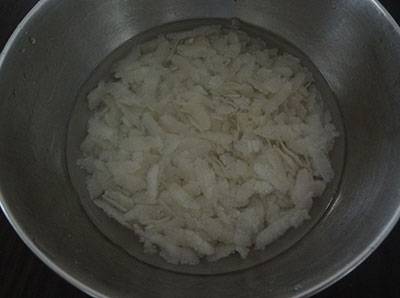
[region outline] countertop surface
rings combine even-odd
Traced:
[[[22,297],[26,298],[41,297],[89,297],[69,284],[53,272],[32,253],[19,238],[10,225],[4,215],[0,211],[0,298]],[[318,298],[381,298],[400,298],[400,224],[398,224],[388,237],[376,251],[363,263],[347,276],[332,286],[313,297]],[[38,0],[0,0],[0,49],[2,49],[12,32],[25,15]],[[400,0],[382,0],[381,2],[389,11],[400,24]]]

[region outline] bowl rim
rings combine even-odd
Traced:
[[[89,286],[83,281],[75,277],[62,268],[49,254],[39,248],[37,244],[30,238],[18,222],[15,216],[9,207],[6,201],[1,188],[0,189],[0,208],[4,214],[8,221],[19,237],[32,252],[54,272],[69,283],[85,293],[93,297],[106,298],[111,297],[100,292],[93,287]],[[373,241],[350,262],[341,268],[337,270],[327,278],[320,280],[313,286],[306,288],[299,289],[292,297],[294,298],[309,297],[327,288],[350,273],[367,258],[371,255],[389,234],[399,220],[400,216],[400,203],[396,210],[394,210],[392,218],[383,226]],[[39,0],[17,26],[8,40],[0,53],[0,72],[2,68],[9,51],[26,24],[39,12],[41,8],[56,0]],[[377,0],[368,0],[372,5],[384,18],[400,37],[400,26],[383,5]]]

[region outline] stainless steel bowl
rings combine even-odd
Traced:
[[[56,0],[42,0],[23,21],[11,38],[0,57],[0,175],[1,205],[8,218],[23,240],[42,260],[63,277],[87,293],[97,297],[302,297],[315,293],[344,276],[369,255],[386,236],[398,219],[400,211],[399,185],[400,181],[399,156],[396,151],[400,144],[400,30],[388,13],[375,0],[213,0],[111,0],[107,1],[85,0],[76,1]],[[234,18],[269,32],[269,36],[277,36],[305,55],[322,76],[338,104],[345,133],[345,163],[335,198],[300,239],[271,256],[243,266],[236,261],[240,270],[189,272],[163,266],[132,256],[105,237],[83,210],[78,193],[71,182],[67,159],[67,137],[70,120],[85,122],[72,111],[96,75],[105,72],[105,67],[126,45],[140,40],[148,30],[188,19],[192,25],[207,22],[229,22]],[[86,130],[82,123],[81,132]]]

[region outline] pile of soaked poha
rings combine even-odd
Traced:
[[[173,264],[196,264],[203,257],[212,262],[237,252],[245,259],[251,247],[261,250],[286,232],[290,227],[296,228],[309,218],[309,213],[314,198],[320,196],[334,175],[328,156],[338,134],[328,112],[324,110],[320,94],[313,83],[313,76],[296,57],[267,47],[262,40],[250,37],[244,32],[213,26],[206,26],[183,32],[167,34],[133,48],[130,54],[114,66],[114,81],[102,82],[88,96],[89,108],[94,112],[88,123],[88,134],[81,146],[83,158],[77,163],[88,172],[87,183],[88,190],[95,203],[116,220],[134,230],[144,244],[145,251],[159,254]]]

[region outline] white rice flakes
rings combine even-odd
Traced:
[[[88,135],[81,146],[84,157],[77,163],[88,172],[87,185],[91,198],[108,214],[135,231],[143,243],[146,252],[158,253],[169,262],[176,264],[196,264],[203,257],[212,262],[237,252],[245,259],[251,247],[261,250],[286,232],[290,227],[296,228],[308,219],[313,198],[320,196],[334,175],[328,156],[337,135],[328,112],[324,112],[319,93],[313,84],[313,77],[297,58],[274,49],[268,49],[263,41],[249,37],[246,33],[210,26],[160,36],[133,49],[130,55],[116,64],[114,71],[115,81],[101,83],[88,96],[89,108],[94,112],[88,123]]]

